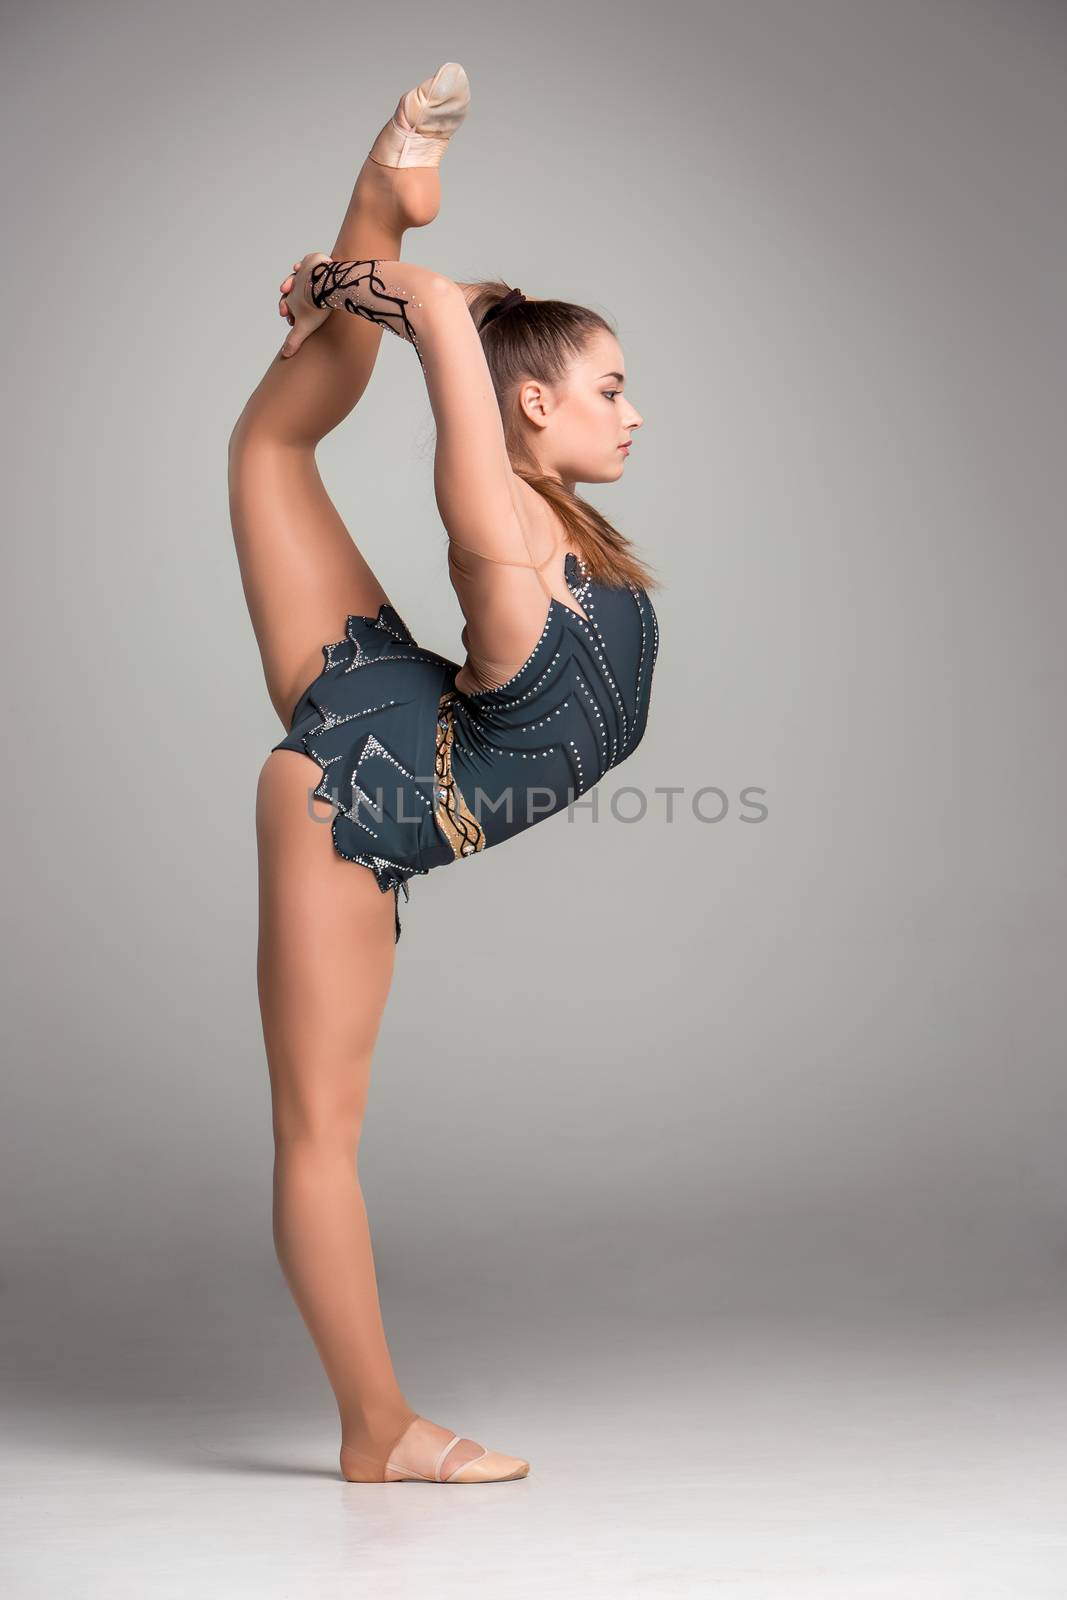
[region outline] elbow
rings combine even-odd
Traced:
[[[438,307],[447,307],[456,301],[465,305],[463,295],[457,283],[444,275],[428,270],[424,283],[420,284],[421,295],[429,308]]]
[[[431,269],[426,269],[426,279],[431,292],[442,295],[459,295],[460,291],[457,283],[446,275]]]

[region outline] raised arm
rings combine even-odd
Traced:
[[[435,498],[449,538],[449,572],[466,621],[463,640],[469,654],[469,674],[484,688],[507,680],[528,655],[543,628],[549,588],[543,571],[555,552],[535,558],[525,536],[521,495],[530,493],[512,469],[506,447],[502,420],[484,352],[461,286],[428,268],[395,260],[333,261],[323,256],[306,257],[288,298],[296,323],[286,342],[302,342],[326,316],[340,312],[358,315],[377,323],[413,345],[420,361],[437,429],[434,469]]]
[[[310,258],[294,284],[290,304],[297,300],[296,324],[286,343],[304,333],[299,296],[303,290],[304,308],[354,314],[377,323],[412,345],[420,362],[437,428],[434,474],[436,501],[450,538],[457,544],[502,559],[527,560],[529,555],[518,515],[518,484],[507,453],[501,417],[484,353],[462,289],[447,277],[423,266],[395,260],[333,261],[326,257]]]

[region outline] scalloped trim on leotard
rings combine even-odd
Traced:
[[[317,735],[349,719],[344,717],[336,717],[316,706],[320,722],[299,736],[306,754],[319,765],[321,776],[312,795],[331,805],[334,812],[331,822],[331,839],[336,853],[345,859],[371,869],[381,893],[395,892],[395,943],[400,938],[399,895],[402,888],[406,901],[411,901],[407,880],[414,875],[426,875],[430,869],[409,867],[371,851],[355,852],[345,849],[338,837],[338,825],[342,816],[351,822],[357,821],[346,807],[325,789],[327,770],[332,761],[319,755],[313,744]],[[368,614],[347,614],[345,636],[322,646],[325,671],[340,665],[334,653],[346,646],[354,650],[353,661],[341,670],[347,672],[367,663],[366,654],[353,628],[353,624],[364,623],[422,651],[414,637],[395,609],[387,602],[382,602],[375,617]],[[353,715],[351,721],[396,703],[391,700]],[[290,721],[290,729],[295,720],[297,708],[307,692],[306,688],[297,700]],[[396,660],[406,658],[393,656],[386,659]],[[421,658],[434,652],[422,652]],[[384,749],[375,738],[375,744]]]

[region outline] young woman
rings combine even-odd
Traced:
[[[525,1477],[529,1462],[485,1447],[417,1414],[401,1391],[386,1347],[357,1160],[372,1058],[400,938],[399,891],[409,878],[482,851],[572,802],[635,749],[644,732],[659,638],[649,574],[620,533],[573,492],[575,483],[617,481],[641,417],[624,393],[624,354],[603,317],[566,301],[531,300],[499,283],[462,284],[400,259],[403,231],[429,223],[440,208],[439,162],[471,99],[464,69],[450,62],[401,99],[363,163],[332,255],[308,254],[281,283],[280,313],[291,325],[282,348],[246,405],[229,442],[230,505],[239,564],[270,696],[287,732],[264,762],[255,803],[260,871],[258,982],[275,1128],[274,1235],[278,1256],[339,1403],[342,1474],[351,1481],[489,1482]],[[385,327],[410,343],[419,359],[436,425],[435,495],[448,538],[450,576],[465,618],[463,665],[418,645],[342,522],[316,470],[315,448],[364,395]]]

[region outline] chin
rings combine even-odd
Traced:
[[[626,458],[621,456],[619,462],[612,468],[590,468],[574,478],[575,483],[598,484],[616,482],[623,474],[626,463]]]

